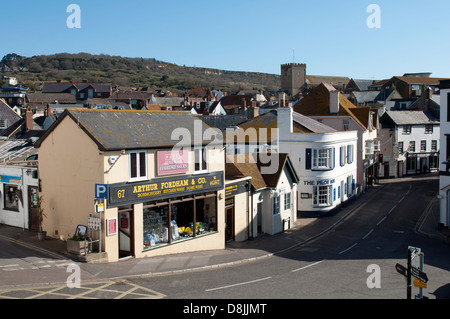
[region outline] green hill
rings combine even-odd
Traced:
[[[61,80],[70,81],[108,82],[118,86],[149,87],[153,89],[166,89],[174,91],[182,91],[200,86],[207,88],[229,90],[261,88],[269,90],[278,90],[280,86],[280,76],[272,74],[248,72],[229,71],[214,69],[181,66],[148,58],[132,58],[104,55],[93,55],[86,53],[71,54],[65,53],[27,57],[22,56],[12,53],[4,56],[0,63],[0,74],[4,76],[15,76],[19,81],[32,89],[40,89],[42,82]]]

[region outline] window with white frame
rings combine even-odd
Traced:
[[[347,159],[347,153],[346,146],[341,146],[340,149],[340,165],[341,167],[345,166]]]
[[[380,140],[374,140],[373,143],[374,152],[379,152],[381,150],[380,145]]]
[[[344,131],[348,131],[349,129],[349,120],[343,120],[343,129]]]
[[[284,200],[284,208],[285,212],[286,210],[290,210],[291,206],[291,193],[285,193]]]
[[[280,213],[280,196],[278,195],[273,197],[273,215],[276,215]]]
[[[425,134],[432,134],[433,132],[433,125],[425,125]]]
[[[313,206],[316,207],[331,206],[332,204],[332,185],[327,185],[329,186],[313,186]]]
[[[131,152],[129,153],[130,165],[130,180],[141,180],[146,179],[147,173],[146,157],[146,153],[145,151],[141,151],[139,152]]]
[[[194,171],[195,173],[206,172],[207,170],[206,148],[202,147],[196,147],[198,148],[194,148]]]
[[[334,167],[334,149],[332,148],[325,148],[323,149],[313,149],[312,152],[312,169],[320,170],[333,169]]]
[[[348,146],[347,144],[347,163],[349,164],[353,163],[354,157],[354,146],[353,144],[349,144]]]
[[[420,147],[422,152],[426,152],[426,140],[421,140],[421,145]]]
[[[412,134],[411,133],[411,125],[404,125],[403,128],[403,134],[406,135]]]
[[[374,150],[373,143],[373,141],[369,141],[369,140],[365,142],[365,151],[366,155],[373,154]]]
[[[350,197],[353,195],[353,176],[351,175],[347,177],[347,196]]]
[[[431,151],[437,151],[437,140],[432,140],[431,143]]]

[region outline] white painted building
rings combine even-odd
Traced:
[[[380,152],[383,156],[383,163],[380,163],[379,173],[378,177],[382,178],[397,177],[408,175],[413,175],[426,173],[430,171],[437,171],[439,167],[440,133],[439,121],[428,116],[422,111],[386,111],[381,118],[382,127],[380,134],[381,143]]]
[[[291,107],[282,107],[278,109],[279,147],[280,152],[289,154],[295,169],[300,179],[298,190],[298,210],[304,213],[311,212],[317,214],[326,213],[341,205],[356,195],[357,164],[356,160],[358,136],[356,131],[336,131],[332,129],[327,129],[325,125],[293,111]],[[294,132],[294,122],[312,129],[310,133]]]
[[[37,209],[38,179],[37,174],[37,167],[17,165],[0,165],[0,224],[3,224],[28,229],[38,230]]]
[[[235,140],[227,134],[227,153],[236,153],[263,152],[267,149],[288,154],[292,164],[300,180],[297,189],[297,209],[301,215],[310,213],[319,214],[326,213],[336,208],[356,195],[356,185],[357,167],[356,158],[358,137],[356,131],[339,131],[310,118],[294,112],[291,106],[286,106],[266,113],[239,125],[242,130],[244,137],[231,148],[229,142]],[[269,155],[268,161],[272,160]]]
[[[441,227],[450,227],[450,80],[441,81],[440,90],[440,99],[441,103],[440,116],[440,139],[442,143],[441,146],[439,161],[439,193],[438,197],[440,201],[440,222]]]

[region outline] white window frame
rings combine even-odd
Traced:
[[[352,164],[354,160],[354,146],[353,144],[349,144],[348,146],[347,144],[347,164]]]
[[[146,180],[147,178],[147,152],[145,151],[133,151],[129,152],[129,180],[132,181]],[[136,154],[136,175],[134,178],[132,175],[132,154]],[[142,165],[141,160],[141,155],[139,155],[143,153],[144,155],[144,167],[145,173],[143,176],[141,173],[141,169]]]
[[[323,186],[313,186],[313,207],[328,207],[332,205],[332,200],[333,186],[331,185],[327,185]]]
[[[202,146],[203,147],[194,147],[193,153],[194,159],[193,158],[194,166],[194,174],[203,173],[207,172],[208,170],[208,159],[207,148]],[[197,170],[197,165],[198,163],[199,168]],[[200,152],[200,156],[197,157],[197,156]],[[197,163],[197,159],[200,161]]]
[[[273,215],[277,215],[280,214],[280,196],[279,194],[275,194],[273,197],[272,213]]]
[[[312,161],[311,166],[312,170],[329,170],[334,168],[334,148],[314,148],[316,149],[312,149],[312,155],[311,153]]]
[[[285,193],[284,196],[284,211],[287,211],[291,209],[291,193],[289,192],[290,193]]]
[[[346,146],[341,146],[340,149],[340,165],[341,167],[345,166],[345,165],[347,161],[347,153]]]

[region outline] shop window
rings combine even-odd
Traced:
[[[416,163],[417,161],[415,156],[413,157],[411,156],[407,158],[407,170],[416,170]]]
[[[329,186],[313,186],[313,207],[331,206],[332,202],[331,193],[332,195],[332,185],[327,185]]]
[[[144,208],[143,213],[143,219],[144,241],[144,248],[158,246],[169,243],[168,218],[168,205],[165,206],[156,207],[148,208]]]
[[[146,179],[146,152],[130,152],[129,156],[130,160],[130,180],[139,180]]]
[[[18,187],[19,186],[13,185],[4,184],[4,209],[9,210],[15,211],[19,211],[19,199],[20,195]]]
[[[216,220],[217,216],[216,209],[216,195],[202,198],[178,199],[179,198],[172,199],[177,203],[171,203],[169,208],[169,202],[159,204],[144,203],[143,217],[144,249],[149,249],[164,245],[171,244],[184,240],[208,234],[216,231]]]

